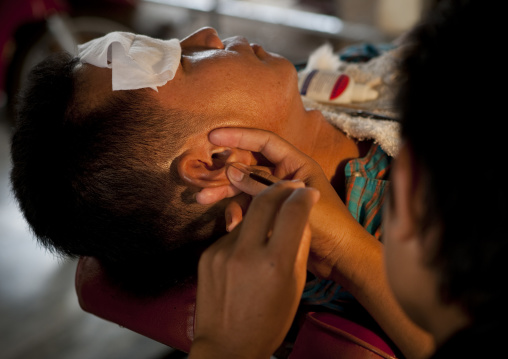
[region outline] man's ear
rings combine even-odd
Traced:
[[[226,175],[226,167],[227,163],[240,162],[248,165],[252,164],[253,157],[251,152],[235,148],[233,149],[211,145],[209,146],[197,146],[186,151],[178,159],[178,171],[181,178],[189,184],[195,186],[202,188],[217,187],[231,184]]]

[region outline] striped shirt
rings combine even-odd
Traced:
[[[382,208],[389,184],[387,180],[390,168],[391,159],[377,144],[373,144],[365,157],[354,159],[348,162],[345,168],[346,195],[345,200],[348,209],[355,219],[371,234],[380,241],[382,229]],[[302,305],[320,305],[333,310],[343,312],[347,311],[347,307],[358,305],[352,295],[344,290],[341,285],[330,280],[323,280],[313,277],[309,272],[310,278],[307,282],[302,297]]]

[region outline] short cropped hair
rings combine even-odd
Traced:
[[[436,8],[411,34],[407,51],[401,69],[400,79],[403,79],[396,102],[401,112],[402,134],[411,149],[425,187],[423,203],[425,207],[421,229],[423,234],[431,228],[440,228],[440,243],[428,264],[438,271],[442,300],[460,304],[474,319],[499,315],[499,308],[503,308],[507,299],[504,288],[508,242],[506,223],[508,216],[508,189],[504,184],[504,168],[506,149],[502,120],[507,117],[498,113],[498,106],[506,102],[506,91],[497,85],[505,85],[506,71],[487,71],[494,66],[492,59],[485,57],[484,50],[496,48],[501,40],[502,10],[496,2],[469,0],[438,1]]]
[[[94,91],[78,74],[79,60],[63,53],[49,58],[37,66],[30,74],[27,87],[20,98],[16,127],[12,140],[11,152],[13,167],[11,174],[12,187],[24,215],[38,239],[47,247],[67,256],[95,256],[102,262],[116,281],[127,289],[147,293],[184,281],[195,273],[200,253],[217,234],[214,228],[226,228],[222,223],[218,224],[220,210],[213,208],[205,209],[191,202],[187,188],[181,182],[174,164],[164,166],[189,135],[186,114],[162,110],[152,95],[154,90],[116,91],[95,106],[87,105],[86,91]]]

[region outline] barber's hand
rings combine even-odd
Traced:
[[[352,245],[361,247],[362,243],[358,238],[367,238],[367,242],[372,238],[352,216],[326,177],[320,166],[312,159],[272,132],[254,129],[232,128],[223,128],[212,131],[209,136],[209,140],[216,145],[238,148],[260,153],[274,165],[273,175],[282,179],[300,179],[308,186],[318,189],[321,193],[320,200],[313,209],[310,218],[310,223],[312,231],[312,239],[309,269],[315,274],[323,278],[341,279],[341,273],[331,273],[337,268],[336,263],[341,260],[345,250]],[[229,166],[227,174],[232,186],[250,195],[257,195],[265,186],[246,176],[242,176],[233,168]],[[229,215],[236,213],[233,217],[237,218],[241,211],[237,207],[235,213],[229,209]],[[208,198],[213,198],[215,194],[209,193]],[[224,192],[235,193],[231,189]],[[216,199],[220,199],[220,194],[216,194]],[[232,202],[234,210],[237,202]],[[363,242],[367,247],[371,244]],[[238,223],[238,218],[232,220]],[[356,268],[347,268],[351,270],[356,270]]]
[[[241,225],[224,237],[220,239],[204,252],[199,262],[196,313],[195,336],[189,358],[268,358],[282,342],[290,327],[300,300],[306,277],[306,267],[310,243],[310,231],[307,222],[310,210],[319,197],[319,191],[305,187],[302,181],[282,181],[261,192],[254,198]]]

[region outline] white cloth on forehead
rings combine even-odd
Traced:
[[[181,52],[181,47],[178,39],[162,40],[126,32],[112,32],[100,38],[95,39],[78,46],[79,56],[82,62],[104,68],[112,68],[112,90],[130,90],[144,88],[151,88],[158,92],[157,87],[165,84],[174,77],[180,62]]]

